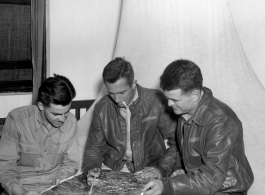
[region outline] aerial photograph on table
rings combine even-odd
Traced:
[[[93,187],[91,195],[134,195],[141,194],[141,190],[148,181],[144,181],[140,179],[137,174],[130,173],[124,172],[119,172],[107,170],[102,170],[99,178],[101,183]],[[49,190],[42,193],[44,195],[71,195],[69,194],[78,195],[89,195],[90,190],[91,186],[87,184],[85,176],[81,174],[73,178],[65,181]]]

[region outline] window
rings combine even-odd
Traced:
[[[1,30],[0,37],[0,93],[27,92],[32,92],[33,80],[32,82],[33,75],[32,71],[32,67],[31,30],[31,0],[0,0],[0,26]]]

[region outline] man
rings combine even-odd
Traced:
[[[175,137],[176,121],[172,118],[174,114],[167,108],[166,99],[160,91],[141,87],[134,79],[134,72],[131,63],[122,58],[117,58],[107,64],[103,71],[103,80],[109,94],[105,96],[95,105],[93,117],[85,149],[83,167],[83,171],[87,178],[88,184],[94,183],[95,186],[99,181],[93,177],[99,177],[102,162],[111,169],[116,171],[120,170],[125,171],[136,172],[143,171],[140,176],[141,181],[153,178],[160,178],[171,175],[176,153],[175,142]],[[169,148],[166,150],[164,139],[168,139],[168,144]]]
[[[40,87],[38,93],[38,101],[37,105],[24,106],[13,110],[7,116],[1,137],[0,144],[0,181],[2,185],[9,194],[16,195],[33,195],[37,194],[54,184],[59,184],[61,180],[75,174],[79,168],[79,156],[77,138],[77,121],[74,115],[70,113],[71,102],[76,94],[74,87],[70,81],[66,77],[58,75],[54,75],[43,82]]]
[[[210,89],[202,86],[203,80],[200,68],[194,63],[188,60],[177,60],[168,65],[164,71],[160,79],[161,81],[160,85],[164,93],[168,100],[168,105],[173,109],[175,114],[180,116],[178,120],[178,126],[176,134],[180,150],[176,160],[176,164],[179,168],[184,168],[185,173],[159,180],[149,182],[143,189],[144,195],[157,195],[161,194],[168,195],[178,194],[185,195],[245,195],[253,182],[253,173],[245,155],[243,139],[243,131],[241,122],[231,108],[214,97]]]

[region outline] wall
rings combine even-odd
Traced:
[[[265,86],[265,54],[264,56],[265,50],[265,11],[264,13],[265,7],[265,0],[257,0],[253,1],[247,0],[229,0],[231,12],[234,20],[235,25],[243,47],[252,67],[259,79],[261,83]]]
[[[102,86],[101,76],[103,68],[112,58],[116,35],[116,31],[120,12],[121,0],[112,0],[110,4],[108,0],[59,0],[55,1],[47,0],[47,56],[48,70],[47,75],[50,76],[54,73],[60,74],[69,78],[72,82],[76,89],[77,93],[75,100],[90,99],[95,99]],[[31,105],[32,94],[15,94],[9,95],[5,95],[0,95],[0,118],[4,118],[14,108],[26,105]]]
[[[49,68],[48,75],[55,73],[61,74],[70,78],[77,90],[77,95],[76,99],[95,99],[101,87],[101,77],[102,69],[112,57],[112,53],[114,46],[120,6],[122,0],[112,0],[110,4],[108,0],[59,0],[55,1],[47,0],[47,15],[48,19],[47,30],[47,55]],[[265,31],[265,1],[261,0],[249,1],[251,0],[229,0],[234,21],[239,35],[247,56],[253,68],[264,87],[265,85],[265,71],[264,67],[265,55]],[[0,95],[0,118],[6,116],[8,112],[14,108],[25,105],[31,104],[31,94],[24,94],[22,95]]]
[[[30,94],[15,94],[9,95],[5,94],[7,95],[0,95],[0,108],[1,106],[0,113],[0,118],[5,118],[7,116],[8,112],[15,108],[22,106],[29,105],[31,104],[32,95]]]
[[[47,28],[48,38],[48,63],[50,67],[49,72],[50,76],[54,73],[61,74],[69,78],[75,87],[77,92],[76,100],[87,99],[95,99],[99,92],[102,86],[102,78],[101,76],[103,68],[112,58],[114,46],[116,38],[116,33],[120,11],[121,1],[119,0],[112,0],[111,3],[107,0],[58,0],[56,1],[48,0],[48,24]]]

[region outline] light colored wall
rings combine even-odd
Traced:
[[[48,71],[48,75],[55,73],[65,75],[71,80],[75,87],[77,92],[76,100],[87,99],[95,99],[102,85],[101,80],[101,75],[103,67],[111,60],[115,39],[118,22],[119,10],[121,4],[121,0],[59,0],[47,0],[47,15],[48,19],[47,30],[48,41],[47,45]],[[265,85],[265,64],[264,66],[265,58],[265,24],[265,0],[259,0],[251,1],[249,0],[229,0],[231,10],[238,33],[247,56],[253,68],[264,87]],[[14,108],[31,104],[31,94],[25,94],[23,95],[0,95],[0,117],[6,117],[7,113]]]
[[[258,77],[260,81],[263,85],[265,87],[265,45],[265,0],[253,0],[255,1],[247,0],[229,0],[231,12],[232,14],[237,31],[244,49],[247,56],[253,69]]]
[[[69,78],[75,87],[77,92],[77,97],[74,99],[95,99],[102,87],[102,78],[101,76],[103,68],[112,58],[115,41],[121,2],[120,0],[65,0],[48,0],[48,25],[47,29],[48,37],[48,63],[50,67],[49,72],[50,76],[54,73],[61,74]]]
[[[31,103],[32,98],[32,94],[31,93],[29,94],[20,94],[4,95],[0,95],[0,118],[5,118],[7,116],[8,112],[14,109],[15,108],[23,106],[30,105]]]
[[[60,74],[69,78],[72,82],[76,89],[77,93],[75,100],[88,99],[95,99],[102,86],[101,79],[101,74],[104,66],[111,60],[114,46],[119,15],[119,11],[121,4],[121,0],[55,0],[47,0],[47,47],[48,75],[50,76],[54,73]],[[30,105],[32,96],[31,94],[16,94],[14,95],[0,95],[0,118],[3,118],[14,108],[26,105]]]

